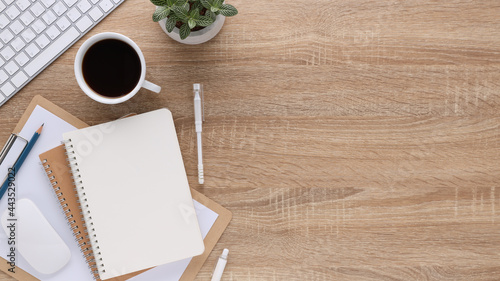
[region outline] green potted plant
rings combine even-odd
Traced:
[[[226,17],[233,16],[239,13],[234,6],[224,3],[224,0],[150,0],[153,4],[157,6],[155,11],[152,17],[154,22],[158,22],[167,35],[179,42],[187,44],[200,44],[205,42],[216,36],[222,27]]]

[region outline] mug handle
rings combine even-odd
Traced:
[[[156,93],[160,93],[161,89],[161,87],[146,80],[144,80],[142,87],[147,89],[151,91]]]

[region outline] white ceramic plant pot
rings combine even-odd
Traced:
[[[219,14],[214,22],[209,26],[197,31],[192,31],[188,37],[183,40],[180,37],[179,28],[175,27],[173,31],[169,33],[166,29],[165,25],[166,19],[159,21],[159,24],[165,33],[170,37],[180,43],[192,45],[201,44],[206,42],[213,38],[218,34],[221,29],[223,25],[225,20],[225,16]]]

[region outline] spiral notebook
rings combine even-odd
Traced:
[[[99,276],[103,280],[202,254],[204,250],[204,246],[188,183],[171,113],[166,109],[158,110],[63,134],[65,146],[89,237]]]
[[[65,146],[61,145],[53,149],[39,155],[42,164],[50,181],[56,195],[61,205],[63,211],[68,221],[68,224],[74,234],[75,240],[78,244],[87,263],[92,272],[94,279],[99,280],[99,275],[96,269],[96,262],[90,245],[90,241],[81,210],[77,195],[70,170],[67,164]]]
[[[204,241],[205,245],[205,252],[202,256],[198,256],[190,261],[179,261],[177,265],[171,264],[165,265],[147,273],[147,276],[139,275],[147,270],[143,270],[110,279],[110,281],[123,281],[138,275],[139,280],[193,280],[220,236],[231,219],[231,212],[215,202],[193,189],[191,189],[195,202],[201,206],[201,210],[199,220],[201,229],[205,228],[206,234]],[[71,175],[70,169],[67,163],[64,145],[60,145],[46,152],[39,155],[40,160],[50,181],[55,194],[58,199],[76,240],[89,267],[93,273],[96,280],[100,280],[96,270],[96,265],[92,251],[89,247],[90,243],[83,217],[80,211],[80,205]],[[212,212],[217,214],[214,219]],[[201,227],[208,223],[208,227]],[[162,276],[157,279],[156,276]]]

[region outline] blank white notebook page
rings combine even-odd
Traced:
[[[179,261],[166,264],[156,267],[130,279],[127,281],[178,281],[182,276],[186,270],[192,258],[187,258]],[[193,200],[200,227],[201,232],[204,239],[205,238],[217,219],[219,215],[215,212],[200,203],[195,200]]]
[[[77,180],[77,188],[87,227],[92,239],[92,247],[96,256],[100,276],[102,280],[202,254],[204,250],[204,246],[191,195],[171,113],[166,109],[158,110],[71,132],[63,135],[71,162],[72,171]]]

